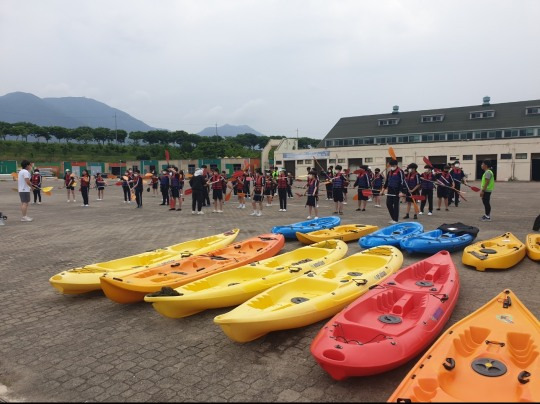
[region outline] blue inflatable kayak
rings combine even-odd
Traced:
[[[340,225],[341,221],[341,218],[337,216],[328,216],[296,223],[290,225],[278,226],[274,226],[271,231],[273,233],[282,234],[287,239],[297,239],[295,232],[306,233],[319,230],[332,228],[332,227]]]
[[[400,241],[400,248],[404,250],[408,253],[417,253],[434,254],[440,251],[445,250],[452,252],[460,250],[471,243],[474,238],[471,234],[458,235],[450,232],[444,232],[439,229],[408,237]]]
[[[381,229],[359,239],[359,245],[364,248],[369,248],[384,245],[389,245],[399,247],[401,240],[407,237],[418,234],[423,233],[423,226],[417,222],[405,222],[401,223],[397,223]]]

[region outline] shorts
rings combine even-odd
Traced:
[[[222,200],[223,198],[223,190],[221,189],[213,189],[213,199],[216,200]]]
[[[29,203],[31,199],[30,196],[30,192],[19,192],[19,196],[20,196],[21,203]]]
[[[409,196],[406,197],[406,202],[411,203],[413,202],[412,198]],[[411,195],[419,195],[419,193],[417,192],[415,192]]]
[[[317,197],[315,196],[308,196],[307,199],[306,205],[304,206],[309,206],[316,207],[317,201]]]
[[[264,191],[264,195],[269,196],[273,195],[272,189],[265,189]]]
[[[180,196],[179,191],[179,189],[175,187],[174,187],[172,188],[171,189],[171,196],[174,198],[178,198]]]
[[[338,189],[334,188],[333,191],[333,198],[334,202],[343,202],[344,198],[343,199],[343,194],[342,189]]]
[[[152,183],[152,189],[157,189],[158,187],[158,183],[154,183],[153,185]]]
[[[260,193],[254,193],[253,200],[253,202],[262,202],[263,198],[263,195]]]
[[[441,186],[438,186],[437,189],[437,198],[447,198],[448,196],[448,189]]]
[[[74,186],[67,186],[66,189],[69,190],[74,190]]]
[[[373,190],[372,192],[373,196],[379,196],[380,194],[380,190]]]
[[[99,190],[104,190],[104,186],[100,186],[96,188]]]
[[[343,193],[346,194],[347,194],[348,190],[348,188],[344,187],[342,190]]]

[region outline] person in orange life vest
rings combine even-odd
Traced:
[[[40,189],[42,186],[42,176],[41,176],[38,168],[35,168],[30,180],[33,186],[32,189],[33,189],[34,201],[33,203],[36,204],[36,202],[39,198],[38,204],[41,204],[41,198]]]
[[[314,214],[314,219],[318,219],[318,210],[317,206],[318,202],[318,198],[319,180],[315,171],[313,169],[308,175],[307,184],[307,188],[306,192],[307,196],[306,206],[308,206],[309,212],[307,219],[312,219],[312,210]]]
[[[282,169],[277,179],[277,188],[280,206],[280,207],[279,211],[284,212],[286,211],[287,205],[287,194],[288,180],[285,169]]]
[[[406,204],[407,202],[406,214],[403,218],[408,220],[412,202],[413,204],[412,195],[419,195],[419,191],[421,186],[420,176],[417,171],[417,167],[418,167],[416,163],[410,163],[408,166],[408,172],[405,178],[406,187],[407,191]],[[412,219],[418,219],[416,211]]]
[[[358,186],[358,207],[355,211],[365,211],[368,199],[368,196],[365,196],[362,191],[371,189],[371,181],[369,173],[367,171],[367,166],[364,165],[360,167],[364,171],[357,176],[356,180],[353,185],[353,188]]]
[[[388,191],[386,203],[391,219],[389,223],[392,224],[398,223],[399,217],[399,209],[401,192],[404,185],[404,173],[398,166],[398,161],[394,159],[389,161],[390,169],[387,175],[383,188],[381,192],[381,196],[385,194],[386,191]]]
[[[333,199],[335,203],[335,211],[332,213],[336,214],[343,215],[343,187],[346,181],[346,179],[342,173],[342,166],[337,164],[335,168],[336,170],[335,174],[332,180],[332,191]]]
[[[261,216],[262,214],[263,191],[265,187],[265,179],[260,168],[255,169],[255,176],[253,180],[253,187],[251,196],[252,200],[252,205],[253,211],[251,215]],[[256,209],[258,203],[260,209]]]
[[[80,179],[80,189],[79,189],[82,195],[83,200],[83,204],[80,206],[87,207],[89,206],[89,195],[90,181],[91,179],[87,170],[83,170]]]
[[[98,192],[98,196],[97,201],[100,201],[104,199],[104,193],[105,181],[102,176],[101,173],[97,173],[95,177],[95,182]]]
[[[433,206],[433,195],[434,185],[431,181],[435,181],[435,176],[432,171],[433,168],[429,165],[424,166],[425,171],[421,174],[420,178],[421,182],[421,195],[426,196],[421,202],[419,215],[423,215],[426,203],[428,203],[428,215],[432,216]]]
[[[450,171],[450,167],[447,163],[444,167],[442,172],[435,174],[436,182],[444,186],[437,185],[437,192],[438,204],[436,210],[440,210],[443,199],[444,200],[445,210],[449,212],[448,205],[449,207],[448,200],[448,196],[450,192],[454,191],[446,187],[453,187],[454,182],[449,172]]]
[[[177,168],[173,166],[171,168],[170,185],[171,194],[170,198],[171,198],[170,202],[171,204],[170,211],[181,210],[181,208],[176,209],[175,206],[180,204],[179,200],[180,198],[180,177]]]
[[[64,177],[65,188],[67,189],[67,201],[69,204],[70,200],[70,192],[74,203],[75,201],[76,203],[74,188],[73,184],[75,181],[75,176],[70,171],[70,169],[65,169],[66,173]]]
[[[232,181],[233,191],[237,194],[238,204],[237,208],[240,209],[245,208],[245,195],[244,191],[245,187],[245,180],[246,176],[245,174],[241,176],[234,177]]]
[[[451,176],[454,181],[454,188],[459,191],[462,183],[467,185],[467,176],[460,167],[459,161],[455,161],[453,164],[453,168],[449,172]],[[457,208],[459,204],[459,192],[452,190],[448,190],[449,194],[448,201],[450,206],[454,202]]]
[[[381,203],[380,192],[383,186],[385,178],[381,172],[380,168],[376,168],[374,174],[372,181],[373,199],[375,203],[374,206],[378,208],[382,207],[381,206]]]
[[[212,175],[208,182],[212,189],[212,194],[213,204],[214,208],[212,212],[215,213],[223,213],[223,178],[219,172],[218,168],[212,168]]]
[[[158,190],[159,178],[155,170],[154,172],[153,170],[151,179],[152,191],[153,192],[152,197],[156,197],[158,194]]]
[[[265,178],[264,195],[266,196],[266,200],[267,200],[266,206],[272,206],[272,202],[273,194],[272,190],[273,188],[273,180],[270,172],[267,172]]]
[[[144,186],[143,179],[140,174],[140,170],[138,170],[133,173],[133,178],[132,182],[133,184],[132,188],[135,194],[137,206],[136,208],[142,208],[143,205],[142,200]]]

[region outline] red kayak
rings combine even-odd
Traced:
[[[348,377],[373,375],[391,370],[407,362],[422,352],[439,334],[448,320],[456,304],[459,293],[459,276],[449,253],[443,250],[394,274],[356,300],[331,319],[316,336],[311,345],[311,352],[318,364],[336,380],[341,380]]]

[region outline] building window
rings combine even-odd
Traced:
[[[275,164],[278,165],[282,165],[282,161],[280,161],[276,160]]]
[[[396,125],[399,123],[400,119],[401,118],[392,118],[388,119],[378,119],[378,126],[387,126]]]
[[[336,160],[334,159],[329,159],[329,164],[336,164]]]
[[[354,139],[354,144],[356,145],[360,145],[364,144],[364,139],[362,138],[358,138]]]
[[[373,163],[373,159],[372,157],[368,157],[364,159],[364,162],[367,163]]]
[[[311,165],[312,164],[312,160],[304,160],[304,164],[307,165]]]
[[[527,153],[516,153],[516,159],[527,159]]]
[[[345,163],[345,159],[338,159],[338,163]]]
[[[296,164],[303,164],[303,160],[298,160],[297,159]]]
[[[535,115],[540,114],[540,106],[532,106],[530,107],[526,107],[525,111],[526,115]]]
[[[433,134],[425,134],[427,135],[422,135],[422,141],[424,142],[433,141]]]
[[[474,119],[493,118],[495,115],[495,111],[493,110],[489,110],[487,111],[474,111],[469,113],[469,119]]]
[[[448,159],[452,161],[459,160],[459,157],[457,156],[452,156]]]
[[[463,159],[464,161],[467,160],[473,160],[473,155],[463,155]]]
[[[501,154],[501,160],[504,159],[512,159],[512,154],[510,153],[506,154]]]
[[[374,144],[374,138],[368,137],[370,138],[365,138],[364,140],[364,144]]]
[[[442,122],[444,119],[444,114],[435,114],[433,115],[421,115],[421,123],[440,122]]]

